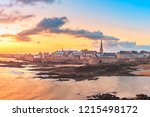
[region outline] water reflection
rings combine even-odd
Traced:
[[[0,57],[0,61],[12,61],[19,62],[23,62],[25,61],[14,59],[16,58],[10,58]]]
[[[27,72],[27,71],[23,69],[11,68],[11,69],[1,68],[1,70],[3,69],[4,72],[0,72],[0,99],[85,99],[87,95],[92,95],[98,93],[114,92],[118,92],[117,95],[121,97],[133,97],[137,94],[142,93],[149,95],[150,95],[150,87],[149,82],[150,84],[150,78],[146,77],[100,77],[98,80],[94,81],[84,81],[76,82],[72,80],[71,81],[63,82],[59,82],[55,80],[50,80],[30,79],[35,75],[31,72]]]
[[[101,77],[100,76],[98,80],[88,81],[83,81],[77,82],[72,80],[64,82],[60,82],[56,80],[44,80],[32,78],[35,77],[36,72],[30,71],[27,69],[31,69],[32,66],[26,66],[26,68],[11,68],[1,67],[0,70],[0,99],[52,99],[73,99],[71,100],[78,99],[86,99],[86,95],[87,96],[99,93],[116,92],[117,92],[117,96],[122,97],[133,97],[137,94],[143,93],[149,95],[150,95],[150,78],[148,77],[128,77],[130,76],[118,77],[114,76],[110,77]]]

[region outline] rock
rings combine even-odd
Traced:
[[[150,97],[149,97],[146,95],[142,94],[138,94],[137,96],[136,94],[136,99],[139,100],[149,100],[150,98]]]
[[[99,94],[91,96],[86,97],[89,99],[87,100],[119,100],[120,98],[114,95],[110,94],[106,93],[108,94]]]
[[[150,100],[150,97],[146,96],[148,95],[140,94],[136,95],[136,97],[128,98],[126,97],[120,98],[115,95],[114,95],[107,93],[105,94],[98,94],[90,96],[87,96],[87,99],[90,100]]]

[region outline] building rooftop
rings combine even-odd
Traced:
[[[106,53],[100,54],[100,53],[95,55],[98,57],[115,57],[117,55],[114,53]]]

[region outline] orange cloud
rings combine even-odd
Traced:
[[[64,34],[71,35],[78,38],[83,38],[81,37],[86,38],[92,40],[100,40],[98,39],[105,40],[119,40],[119,39],[114,37],[108,36],[103,35],[103,33],[99,31],[94,31],[94,32],[83,29],[77,30],[79,29],[75,30],[71,29],[67,28],[68,29],[63,29],[62,26],[65,25],[68,20],[66,17],[63,17],[59,18],[56,17],[52,18],[45,18],[38,23],[35,27],[36,28],[28,29],[30,30],[25,30],[15,35],[13,35],[17,40],[24,41],[29,41],[31,40],[29,36],[40,34],[44,32],[45,33],[50,34],[54,33],[52,34]],[[5,36],[7,36],[6,34]]]
[[[17,21],[22,21],[36,16],[33,15],[21,15],[20,12],[9,14],[4,13],[4,9],[1,9],[0,12],[0,23],[13,23]]]
[[[16,41],[20,41],[27,42],[31,41],[30,38],[29,38],[25,36],[16,35],[10,34],[2,34],[4,35],[0,35],[0,37],[5,37],[3,38],[8,37],[9,37],[16,40]]]

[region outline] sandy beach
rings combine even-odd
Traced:
[[[137,71],[132,72],[133,74],[141,76],[150,76],[150,64],[144,64],[136,66],[137,70]]]

